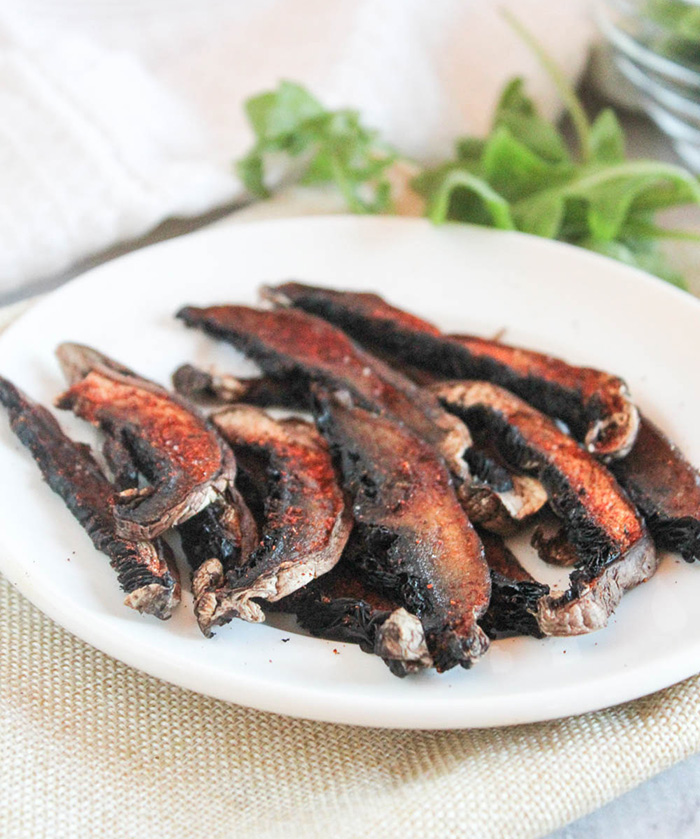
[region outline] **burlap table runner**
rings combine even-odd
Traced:
[[[158,837],[229,839],[400,837],[404,839],[538,837],[596,808],[700,749],[700,677],[614,709],[552,722],[500,729],[440,732],[384,731],[301,721],[237,707],[171,686],[134,670],[89,647],[45,617],[0,577],[0,838],[9,839],[48,837],[128,839]],[[0,312],[0,327],[18,315],[22,306]]]

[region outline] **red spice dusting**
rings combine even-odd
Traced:
[[[199,482],[205,482],[213,469],[219,468],[221,453],[216,438],[210,431],[204,421],[170,398],[166,392],[157,393],[135,384],[127,384],[93,371],[87,377],[71,387],[68,391],[77,414],[88,421],[97,424],[105,414],[112,422],[116,419],[138,425],[146,431],[154,449],[167,453],[172,462],[184,468]]]

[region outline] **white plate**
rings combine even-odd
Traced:
[[[700,304],[694,299],[639,272],[587,252],[522,235],[458,226],[435,229],[423,220],[330,217],[233,225],[161,244],[108,263],[71,282],[34,307],[0,338],[0,371],[46,404],[64,387],[52,350],[62,339],[89,343],[164,384],[180,362],[215,363],[236,372],[254,370],[232,349],[182,327],[171,315],[183,303],[254,302],[259,283],[295,278],[349,288],[372,289],[449,330],[491,335],[505,329],[506,340],[563,356],[573,362],[610,369],[626,377],[641,407],[667,430],[694,463],[700,463],[700,393],[697,386],[697,360],[700,356]],[[574,639],[514,639],[498,642],[474,669],[397,680],[381,662],[352,646],[321,641],[270,625],[229,624],[210,641],[198,634],[188,596],[174,618],[164,623],[124,608],[114,574],[57,497],[43,484],[36,466],[0,416],[0,570],[41,610],[90,644],[135,667],[176,684],[243,705],[313,719],[386,727],[441,728],[507,725],[576,714],[635,698],[700,672],[700,570],[668,556],[654,579],[628,595],[605,631]],[[93,430],[61,412],[63,427],[87,441]],[[558,576],[529,553],[527,563],[547,583]]]

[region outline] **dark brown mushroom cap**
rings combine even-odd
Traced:
[[[345,292],[295,283],[285,283],[265,290],[265,295],[279,305],[294,306],[317,315],[342,328],[358,341],[374,349],[379,348],[400,362],[415,365],[443,379],[481,379],[506,387],[539,409],[566,422],[591,452],[604,460],[622,457],[632,448],[639,424],[639,416],[624,380],[603,371],[570,365],[557,358],[495,341],[466,335],[444,335],[433,325],[388,303],[375,293]]]
[[[151,485],[148,491],[135,492],[128,489],[115,509],[119,533],[126,538],[151,539],[195,514],[233,485],[235,478],[235,460],[213,427],[188,404],[156,384],[142,378],[91,349],[72,344],[62,344],[57,353],[73,383],[56,401],[57,407],[67,409],[125,443],[134,456],[134,460]]]
[[[326,387],[351,391],[357,404],[369,410],[387,412],[404,423],[422,438],[436,446],[456,473],[464,473],[466,468],[461,456],[470,441],[466,428],[440,406],[436,399],[402,374],[363,350],[343,332],[321,319],[297,310],[261,310],[243,306],[220,305],[204,308],[186,306],[176,315],[189,326],[203,329],[208,334],[231,343],[254,360],[269,374],[276,377],[297,377],[308,384],[316,382]]]
[[[166,620],[180,601],[180,585],[176,566],[170,549],[164,541],[128,540],[117,533],[114,511],[115,490],[103,473],[88,447],[67,437],[51,413],[31,400],[10,382],[0,377],[0,402],[8,412],[12,430],[31,453],[48,485],[62,498],[70,511],[88,534],[96,548],[108,556],[126,595],[125,604],[137,610]]]
[[[460,663],[467,667],[489,646],[477,623],[489,602],[490,580],[481,543],[457,499],[448,470],[434,449],[398,422],[355,406],[347,392],[330,393],[317,388],[316,422],[336,455],[346,491],[350,494],[355,525],[348,546],[348,556],[377,584],[423,621],[430,651],[440,671]]]

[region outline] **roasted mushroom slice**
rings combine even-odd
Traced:
[[[72,410],[77,415],[103,430],[129,449],[138,467],[150,484],[147,488],[125,490],[115,508],[118,534],[129,539],[151,539],[199,512],[212,501],[222,497],[234,483],[236,470],[233,455],[210,424],[185,402],[158,385],[140,377],[92,349],[74,344],[62,344],[57,351],[58,358],[72,385],[56,402],[58,407]]]
[[[221,587],[228,576],[240,573],[242,568],[249,560],[259,541],[259,534],[257,524],[241,494],[235,489],[228,491],[226,497],[212,503],[199,513],[178,526],[183,551],[192,570],[192,588],[194,599],[194,613],[202,633],[207,637],[211,636],[211,616],[213,605],[212,592]]]
[[[335,452],[346,489],[352,500],[355,523],[347,548],[347,559],[361,569],[364,577],[422,620],[429,651],[440,672],[458,664],[469,666],[485,652],[489,643],[477,623],[489,603],[490,581],[481,543],[457,498],[448,471],[434,449],[403,425],[384,415],[378,415],[355,405],[348,391],[331,392],[315,388],[317,424]]]
[[[504,535],[512,534],[522,527],[524,523],[543,508],[549,498],[540,481],[533,477],[516,473],[505,466],[493,446],[487,444],[480,446],[473,445],[465,454],[465,459],[469,466],[470,478],[459,483],[458,496],[471,522],[492,532]]]
[[[531,546],[536,549],[539,557],[546,563],[562,567],[572,567],[578,564],[581,560],[578,552],[568,537],[566,528],[560,524],[552,528],[539,524],[534,531],[531,538]]]
[[[215,501],[199,513],[178,526],[184,553],[192,570],[196,572],[205,561],[215,558],[221,565],[224,572],[235,571],[243,566],[257,546],[259,539],[258,527],[241,495],[236,489],[229,493],[228,498]]]
[[[585,634],[603,628],[626,592],[649,579],[657,570],[659,559],[649,535],[644,535],[624,553],[604,567],[595,566],[582,566],[571,572],[569,589],[562,594],[546,595],[538,600],[537,617],[538,625],[544,634],[559,636]]]
[[[144,540],[135,541],[123,539],[116,531],[114,515],[114,488],[104,475],[87,446],[73,441],[66,436],[51,413],[31,400],[6,379],[0,378],[0,401],[8,411],[12,430],[33,456],[49,486],[62,498],[70,511],[86,531],[97,549],[108,556],[122,588],[126,593],[125,604],[140,612],[167,619],[180,600],[180,586],[172,554],[167,544],[159,539],[152,542]]]
[[[267,297],[282,305],[292,305],[319,316],[341,327],[361,343],[380,348],[405,362],[421,367],[448,379],[464,378],[486,380],[505,387],[549,415],[563,420],[591,453],[606,460],[625,456],[633,445],[639,425],[639,417],[624,380],[601,371],[572,366],[556,358],[532,351],[506,345],[496,341],[464,335],[445,336],[433,325],[392,306],[375,294],[338,291],[295,283],[286,283],[266,291]]]
[[[116,490],[120,493],[139,488],[139,470],[132,453],[125,442],[119,437],[106,436],[102,446],[102,453],[112,476],[112,482]]]
[[[200,565],[193,580],[195,591],[198,621],[206,635],[213,626],[225,624],[237,617],[250,621],[264,621],[264,613],[256,600],[277,601],[328,571],[338,562],[347,541],[352,521],[334,470],[327,443],[310,423],[294,419],[276,421],[256,407],[239,405],[216,414],[213,421],[227,441],[242,456],[261,456],[265,458],[264,521],[260,543],[242,566],[229,568],[226,572],[218,560],[210,559]]]
[[[399,607],[396,602],[360,578],[357,568],[342,560],[331,572],[278,604],[280,609],[295,614],[300,625],[316,636],[331,640],[360,644],[363,651],[381,656],[395,675],[402,676],[432,666],[420,620]],[[492,592],[489,608],[479,621],[481,626],[491,638],[519,635],[543,636],[535,617],[539,599],[549,592],[549,587],[538,582],[525,570],[500,537],[483,531],[481,536],[491,574]]]
[[[295,614],[299,625],[316,637],[336,641],[358,644],[364,652],[376,655],[383,659],[393,674],[402,677],[432,666],[432,659],[427,648],[423,626],[419,618],[411,614],[388,597],[359,578],[355,569],[346,562],[340,562],[332,571],[278,603],[280,609]]]
[[[258,363],[266,373],[277,378],[296,380],[307,389],[313,381],[328,387],[348,390],[359,405],[369,410],[386,412],[399,419],[417,434],[437,448],[456,474],[467,474],[462,455],[470,441],[466,428],[440,406],[435,397],[398,372],[361,349],[342,332],[323,320],[296,310],[267,311],[241,306],[221,306],[203,308],[185,307],[177,313],[186,325],[199,328],[211,335],[231,343]]]
[[[434,389],[443,402],[467,421],[477,440],[483,434],[488,434],[506,460],[516,468],[535,474],[547,489],[553,509],[563,520],[567,536],[580,558],[580,567],[571,574],[571,588],[563,595],[550,595],[541,599],[538,606],[538,622],[544,634],[569,635],[589,632],[603,627],[625,591],[644,581],[655,572],[658,561],[651,539],[639,514],[610,472],[548,418],[510,392],[489,383],[464,381],[439,384]]]
[[[544,637],[536,618],[540,599],[549,594],[549,587],[535,580],[529,572],[524,568],[506,545],[500,536],[487,532],[480,533],[484,547],[486,560],[491,573],[491,599],[487,610],[480,623],[485,632],[492,638],[520,635]]]
[[[465,362],[462,369],[469,369],[466,359],[471,358],[471,368],[486,371],[480,376],[505,387],[548,414],[564,421],[576,438],[583,442],[588,451],[604,461],[622,458],[632,449],[639,427],[639,413],[631,398],[627,385],[621,378],[597,369],[573,366],[555,357],[477,337],[464,335],[449,336],[450,341],[461,347]]]
[[[464,462],[459,462],[459,472],[456,476],[458,487],[458,496],[471,521],[495,532],[508,535],[519,529],[525,521],[539,511],[547,502],[547,495],[540,483],[530,476],[514,474],[499,461],[492,450],[473,446],[464,452]],[[267,407],[308,409],[310,405],[308,388],[305,395],[300,392],[294,376],[283,380],[267,376],[250,379],[239,379],[228,374],[206,372],[191,365],[184,365],[174,373],[173,381],[177,391],[189,399],[211,405],[244,403]]]
[[[624,459],[613,464],[615,475],[645,517],[650,530],[659,548],[680,553],[686,561],[691,562],[695,559],[700,559],[700,474],[687,460],[675,444],[670,440],[646,417],[642,417],[640,430],[635,444],[630,454]]]
[[[310,404],[307,388],[296,385],[293,379],[281,379],[265,376],[250,378],[239,378],[223,372],[208,372],[190,364],[183,364],[175,371],[172,378],[174,388],[180,394],[191,401],[215,406],[221,406],[240,402],[261,407],[301,408],[306,409]]]

